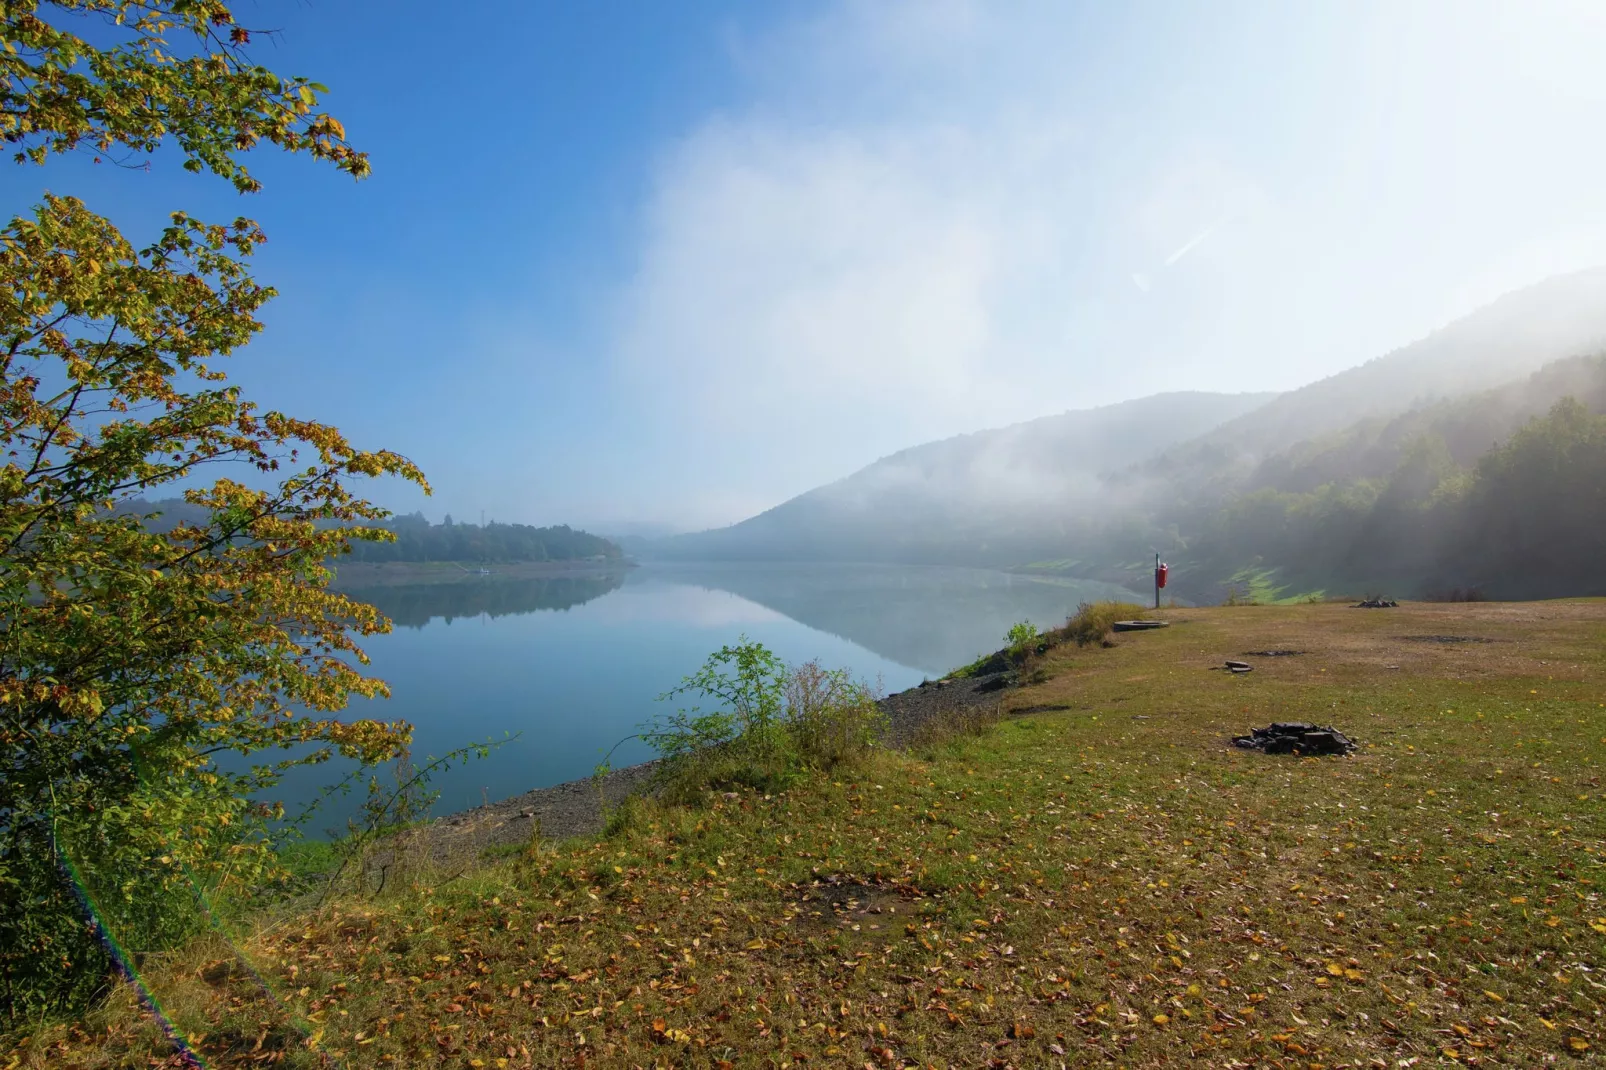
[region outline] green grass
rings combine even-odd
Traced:
[[[1606,604],[1476,604],[1361,612],[1331,605],[1171,611],[1172,628],[1117,637],[1116,648],[1060,646],[1046,656],[1047,683],[1008,695],[1010,707],[1041,709],[912,755],[884,754],[850,774],[811,780],[780,796],[717,796],[706,810],[637,806],[610,839],[543,847],[381,900],[352,900],[264,925],[241,948],[276,993],[270,1000],[245,972],[219,969],[232,953],[209,945],[147,973],[147,982],[212,1066],[257,1066],[263,1050],[284,1053],[279,1065],[502,1067],[759,1066],[1218,1066],[1583,1065],[1602,1050],[1606,915]],[[135,1067],[171,1051],[129,992],[85,1023],[41,1030],[18,1050],[21,1066]],[[1364,743],[1349,759],[1271,758],[1226,747],[1228,736],[1277,718],[1336,723]],[[1304,657],[1265,659],[1241,678],[1213,670],[1222,658],[1266,647],[1305,649]],[[1495,640],[1479,644],[1415,643],[1398,636],[1451,634]]]
[[[1055,559],[1050,560],[1031,562],[1020,566],[1014,571],[1050,574],[1068,574],[1084,566],[1084,562],[1078,559]]]
[[[1227,580],[1232,602],[1260,605],[1292,605],[1324,601],[1327,593],[1325,589],[1319,589],[1290,593],[1291,584],[1277,582],[1281,570],[1276,568],[1258,568],[1250,567],[1238,570]]]
[[[292,880],[298,882],[330,873],[338,867],[342,856],[334,843],[322,840],[304,840],[287,843],[278,850],[279,861],[284,866]]]

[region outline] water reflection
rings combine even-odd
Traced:
[[[1103,599],[1135,600],[1140,596],[1112,584],[1011,574],[992,570],[953,567],[831,564],[655,563],[641,568],[572,573],[550,576],[460,575],[348,588],[349,593],[378,607],[399,628],[421,629],[433,620],[505,616],[572,609],[628,586],[633,597],[602,600],[588,615],[622,624],[654,617],[659,623],[712,624],[697,618],[702,611],[728,615],[736,604],[745,607],[737,626],[781,617],[849,641],[892,661],[938,676],[998,646],[1009,626],[1026,619],[1042,628],[1058,626],[1081,602]],[[733,595],[736,599],[687,599],[687,587]]]
[[[1009,626],[1026,619],[1043,629],[1059,626],[1081,601],[1111,600],[1142,601],[1141,597],[1116,585],[1091,581],[1017,575],[993,570],[938,566],[921,566],[721,563],[653,565],[641,570],[657,579],[731,592],[814,629],[845,638],[887,659],[940,675],[1000,646]]]
[[[362,588],[349,592],[405,619],[419,622],[364,641],[371,674],[389,683],[390,699],[353,699],[348,716],[406,720],[414,726],[413,756],[440,755],[468,743],[519,734],[513,742],[436,780],[440,813],[585,776],[618,744],[611,761],[620,766],[652,757],[649,748],[636,736],[642,725],[676,709],[659,699],[716,650],[745,634],[792,664],[814,659],[894,690],[918,684],[922,671],[883,658],[841,637],[820,632],[726,590],[686,583],[636,568],[625,574],[565,577],[585,584],[538,584],[507,576],[462,577],[454,582]],[[280,798],[301,802],[330,778],[330,766],[284,785]],[[596,590],[601,596],[571,603],[567,597]],[[477,621],[459,618],[484,606]],[[343,821],[347,811],[336,807],[331,817]]]
[[[1111,585],[1026,577],[984,570],[922,566],[650,564],[639,568],[540,576],[443,574],[372,585],[347,584],[348,593],[376,605],[398,625],[392,633],[365,640],[373,674],[390,684],[391,699],[352,701],[348,715],[407,720],[414,725],[414,756],[440,755],[468,743],[518,732],[518,738],[489,757],[439,778],[441,812],[588,775],[601,757],[623,739],[614,764],[644,760],[651,752],[635,735],[643,724],[673,709],[656,699],[703,663],[708,654],[745,633],[794,665],[814,658],[895,692],[941,674],[999,646],[1009,625],[1026,618],[1041,627],[1057,625],[1081,600],[1133,596]],[[285,802],[303,801],[338,771],[330,765],[281,785]],[[330,811],[336,824],[346,813]]]
[[[395,583],[376,586],[349,586],[345,592],[380,609],[399,628],[422,628],[432,620],[441,619],[448,623],[460,618],[497,617],[543,611],[562,611],[594,600],[619,588],[625,580],[625,569],[538,577],[515,577],[466,575],[445,580]]]

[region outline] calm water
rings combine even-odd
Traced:
[[[817,658],[826,667],[843,667],[890,692],[910,687],[997,648],[1010,624],[1026,618],[1042,627],[1059,625],[1081,600],[1135,596],[1112,585],[1022,577],[982,570],[896,566],[652,565],[611,574],[536,579],[468,576],[454,582],[352,589],[393,618],[395,631],[370,641],[371,671],[391,684],[392,699],[354,702],[349,715],[408,720],[415,725],[414,756],[439,755],[469,742],[518,736],[492,753],[438,777],[438,812],[448,812],[588,775],[611,747],[615,767],[652,756],[633,735],[643,723],[674,708],[658,697],[700,666],[708,654],[744,634],[768,646],[791,664]],[[300,777],[283,791],[294,802],[311,794],[314,781]],[[329,780],[329,766],[315,780]]]

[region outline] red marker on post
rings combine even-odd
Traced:
[[[1161,562],[1160,555],[1156,552],[1155,559],[1154,579],[1155,591],[1155,609],[1160,608],[1160,590],[1167,585],[1169,566]]]

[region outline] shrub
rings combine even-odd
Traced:
[[[1081,647],[1103,642],[1110,634],[1116,621],[1138,617],[1145,613],[1145,608],[1136,604],[1111,601],[1102,601],[1094,603],[1081,602],[1076,613],[1067,619],[1063,634],[1066,640],[1074,641]]]
[[[826,670],[815,660],[793,669],[785,684],[786,724],[801,760],[812,767],[827,769],[851,761],[879,743],[886,731],[887,719],[874,690],[852,678],[846,669]]]
[[[1039,637],[1039,632],[1035,625],[1028,621],[1024,620],[1010,627],[1005,638],[1009,647],[1014,650],[1023,650]]]
[[[710,790],[745,788],[769,793],[782,790],[809,768],[826,769],[856,759],[878,744],[885,731],[885,718],[874,691],[842,670],[826,670],[814,661],[790,668],[765,647],[742,636],[735,646],[725,646],[710,656],[701,669],[661,698],[689,694],[718,703],[710,712],[696,705],[663,718],[644,728],[642,737],[663,759],[657,775],[661,796],[666,802],[696,803]]]
[[[954,670],[948,675],[958,678],[980,677],[1011,670],[1032,657],[1040,639],[1053,646],[1055,635],[1040,633],[1034,624],[1024,620],[1011,626],[1004,637],[1005,647],[992,653],[982,655],[969,664]]]
[[[711,655],[699,670],[659,698],[663,700],[687,694],[717,701],[719,707],[706,713],[699,705],[679,711],[645,728],[641,736],[669,764],[688,756],[706,754],[718,748],[738,744],[753,749],[771,749],[783,743],[778,730],[785,699],[787,669],[784,663],[763,645],[749,640],[743,635],[735,646],[726,646]]]

